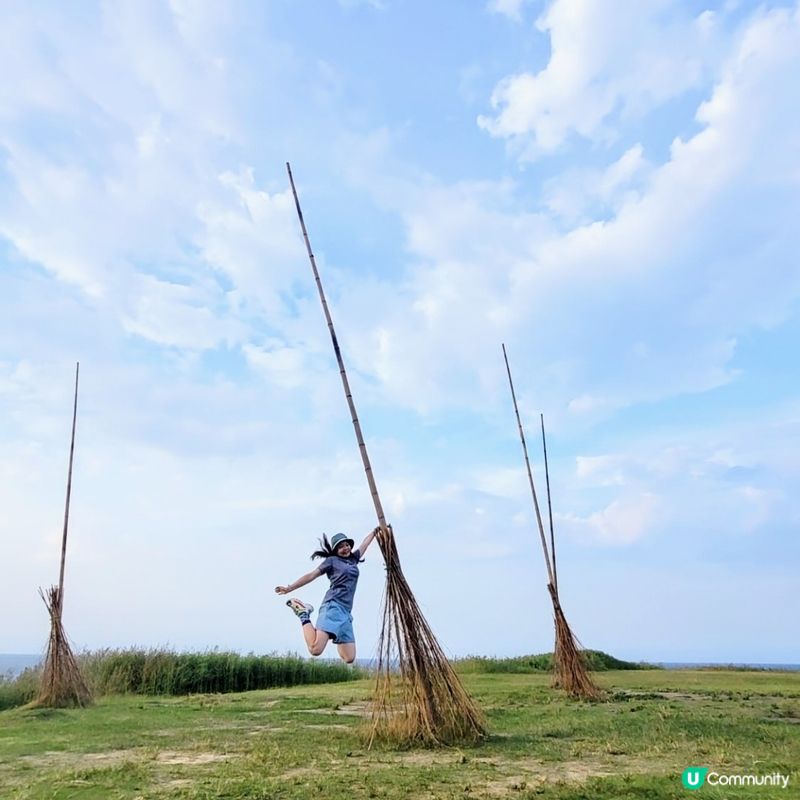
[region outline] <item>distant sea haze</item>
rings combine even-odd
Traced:
[[[730,667],[740,669],[750,668],[759,670],[800,671],[800,664],[750,663],[708,662],[649,662],[667,669],[720,668]],[[37,666],[43,659],[42,654],[0,654],[0,676],[14,677],[27,668]],[[375,667],[375,659],[357,659],[357,664],[366,667]]]
[[[724,668],[729,667],[737,669],[745,669],[750,668],[756,670],[793,671],[800,671],[800,664],[759,663],[713,662],[650,662],[655,665],[670,669]]]
[[[36,666],[41,662],[43,658],[42,654],[0,654],[0,676],[7,675],[15,676],[21,672],[26,668]]]

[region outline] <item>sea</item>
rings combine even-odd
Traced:
[[[705,662],[650,662],[655,665],[670,670],[708,668],[714,668],[723,669],[727,668],[800,672],[800,664]],[[43,654],[0,654],[0,677],[13,678],[27,668],[39,665],[43,659]],[[357,659],[358,665],[366,667],[374,667],[376,662],[372,659]]]

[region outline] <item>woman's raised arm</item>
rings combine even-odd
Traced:
[[[370,532],[364,539],[358,549],[362,557],[374,538],[381,532],[381,527],[378,526]],[[391,534],[391,526],[387,526],[387,527]]]

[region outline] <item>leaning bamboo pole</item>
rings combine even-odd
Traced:
[[[532,495],[542,548],[550,585],[555,585],[554,574],[546,540],[535,486],[523,428],[519,413],[505,345],[503,343],[502,347],[517,423],[520,438],[530,487]]]
[[[92,698],[70,646],[62,622],[66,551],[68,534],[77,413],[79,363],[76,363],[75,384],[65,507],[63,526],[58,586],[52,586],[46,592],[40,589],[39,593],[47,607],[51,622],[51,627],[39,694],[32,705],[44,707],[85,706],[91,703]]]
[[[543,525],[531,467],[505,345],[503,343],[502,348],[515,413],[534,505],[542,549],[549,579],[547,587],[552,601],[554,618],[555,638],[553,686],[562,688],[570,695],[577,698],[594,699],[600,696],[601,692],[591,679],[579,644],[568,624],[561,605],[556,584],[554,558],[554,538],[552,542],[553,553],[549,553]]]
[[[366,733],[369,748],[377,740],[398,745],[414,744],[439,745],[478,740],[486,734],[483,716],[467,693],[436,639],[415,598],[403,573],[392,529],[386,520],[346,372],[342,354],[310,242],[289,162],[286,167],[305,244],[340,372],[340,376],[380,529],[378,541],[386,566],[386,579],[382,628],[379,638],[376,688],[372,703],[371,721]]]
[[[558,593],[558,579],[556,554],[553,519],[551,495],[545,431],[543,413],[540,414],[542,437],[546,483],[550,540],[550,552],[552,564],[553,576],[553,584],[557,595]]]

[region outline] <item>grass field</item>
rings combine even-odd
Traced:
[[[593,800],[687,798],[800,798],[800,675],[788,673],[655,670],[607,672],[595,675],[609,697],[601,703],[572,702],[548,688],[548,676],[539,674],[467,674],[463,679],[486,712],[492,735],[477,747],[400,751],[366,750],[358,734],[372,686],[368,681],[274,689],[235,694],[174,697],[112,696],[85,710],[29,710],[18,708],[0,712],[0,798],[14,799],[219,798],[354,800],[358,798],[548,798]],[[680,775],[687,766],[707,766],[721,773],[790,774],[789,789],[757,787],[683,789]]]

